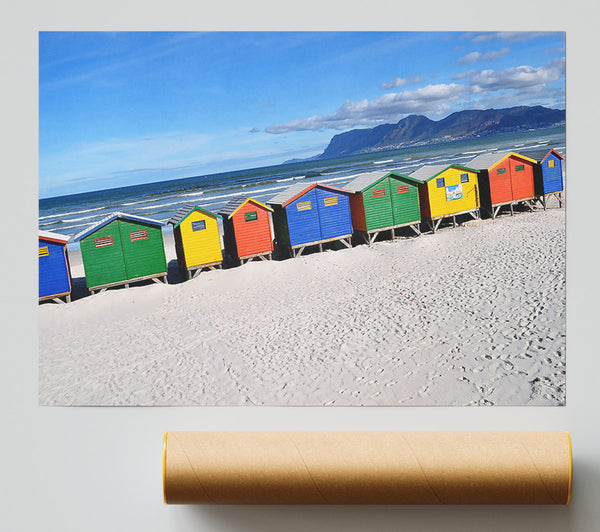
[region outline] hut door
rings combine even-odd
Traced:
[[[317,198],[316,189],[313,188],[289,204],[286,208],[286,210],[291,246],[322,240],[319,225],[319,215],[317,207]]]
[[[420,219],[418,188],[390,178],[390,189],[392,202],[393,218],[394,225],[397,225],[412,222]]]
[[[321,239],[325,240],[328,239],[350,234],[352,233],[349,196],[342,194],[333,191],[316,187],[317,200],[321,230]]]
[[[488,170],[489,177],[491,204],[493,205],[510,202],[513,198],[512,193],[510,167],[510,160],[505,160]]]
[[[534,196],[533,166],[527,162],[510,156],[510,166],[512,190],[512,197],[513,201],[525,198],[530,198]]]
[[[119,229],[117,219],[108,224],[81,241],[81,248],[85,269],[86,283],[89,288],[117,282],[127,279]]]
[[[394,220],[392,202],[393,201],[390,192],[390,179],[386,178],[367,190],[363,194],[363,199],[367,222],[367,230],[372,230],[387,227],[394,225]]]
[[[165,271],[165,258],[161,235],[157,233],[161,229],[154,227],[119,219],[119,227],[122,247],[127,279],[133,279],[157,273],[161,273]]]

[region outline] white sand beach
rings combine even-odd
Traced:
[[[237,268],[203,273],[191,281],[165,285],[152,284],[112,290],[74,300],[71,304],[44,303],[39,309],[39,402],[46,405],[563,405],[566,397],[565,322],[565,209],[553,209],[499,216],[496,220],[474,220],[456,228],[446,227],[433,234],[307,255],[283,261],[253,262]],[[82,265],[72,258],[73,278],[83,277]],[[165,241],[169,261],[176,257],[172,240]]]

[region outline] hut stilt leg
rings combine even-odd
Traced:
[[[361,233],[366,244],[370,245],[370,241],[368,233]]]
[[[511,216],[515,215],[514,214],[513,205],[511,202],[510,207],[510,208]]]
[[[321,252],[323,251],[323,247],[322,243],[319,243],[319,251]]]
[[[351,248],[351,241],[349,237],[347,242],[346,239],[341,239],[341,241],[347,248]]]
[[[66,302],[69,303],[71,302],[71,297],[72,296],[68,295],[66,297]]]
[[[456,218],[453,214],[452,219],[453,223],[453,227],[456,227]]]
[[[191,270],[188,270],[187,273],[187,279],[190,280],[192,279],[192,274]]]
[[[559,192],[558,194],[559,208],[562,208],[562,193]]]

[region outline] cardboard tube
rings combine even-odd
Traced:
[[[164,437],[163,482],[165,503],[194,504],[569,504],[571,489],[571,446],[569,432],[167,432]]]

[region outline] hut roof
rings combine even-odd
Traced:
[[[220,217],[219,215],[205,209],[197,205],[193,204],[186,204],[177,211],[167,222],[167,224],[171,224],[176,228],[193,210],[198,210],[202,212],[211,217],[216,218]]]
[[[389,176],[406,177],[405,175],[394,172],[383,173],[380,171],[374,171],[361,174],[344,186],[345,189],[352,192],[360,192]]]
[[[140,222],[146,224],[160,227],[164,226],[163,222],[149,218],[119,212],[115,212],[107,216],[91,226],[77,234],[72,238],[72,242],[77,242],[93,233],[102,227],[117,219],[121,219]]]
[[[552,151],[555,155],[561,159],[565,159],[558,151],[554,149],[544,148],[538,148],[536,149],[524,150],[520,153],[525,156],[532,159],[536,160],[538,162],[542,162]]]
[[[416,170],[408,175],[407,177],[412,179],[418,182],[426,182],[432,179],[449,168],[456,168],[476,172],[476,170],[470,166],[466,166],[454,164],[449,165],[445,164],[440,164],[436,165],[426,165]]]
[[[244,196],[236,196],[230,200],[227,204],[218,211],[219,216],[226,216],[230,218],[247,202],[252,202],[272,212],[274,210],[262,203],[252,198],[248,198]]]
[[[39,230],[39,239],[47,240],[59,243],[65,243],[65,244],[69,241],[71,237],[69,236],[51,232],[49,231],[45,231]]]
[[[280,205],[284,207],[305,193],[317,186],[337,192],[341,192],[346,194],[350,194],[348,190],[335,187],[316,182],[307,185],[306,183],[300,183],[292,185],[266,202],[271,205]]]
[[[467,163],[469,166],[478,170],[484,170],[494,166],[512,155],[530,162],[536,162],[536,161],[523,155],[523,154],[512,151],[497,151],[495,152],[490,152],[479,155]]]

